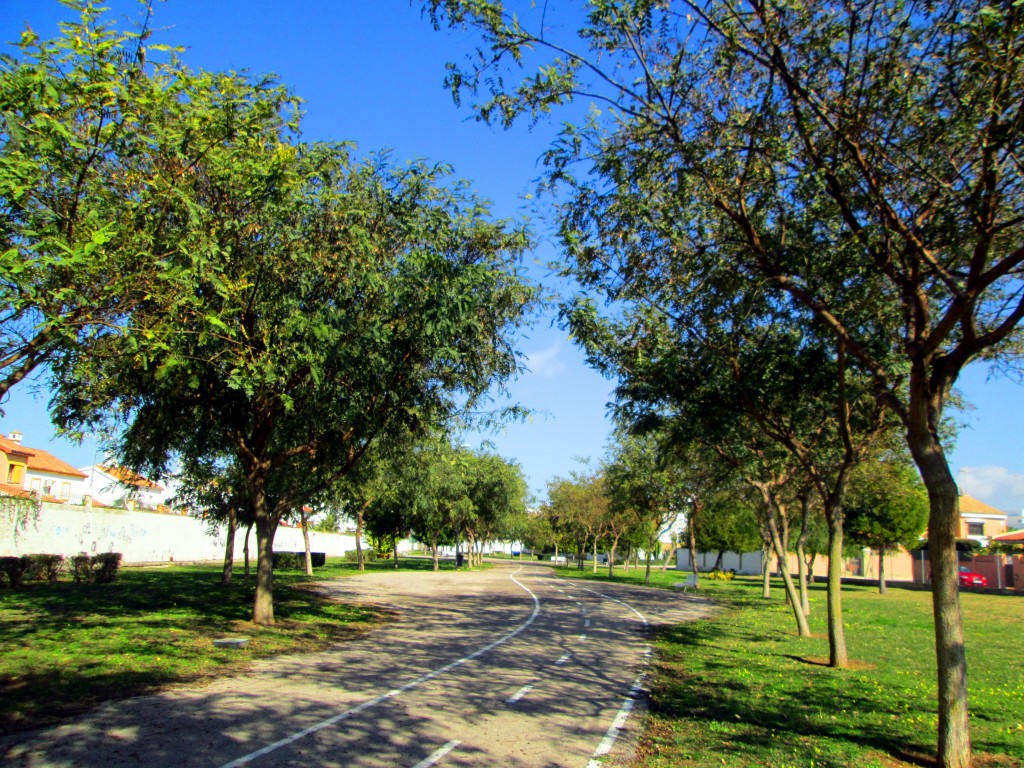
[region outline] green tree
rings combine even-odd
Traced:
[[[852,476],[849,498],[846,504],[847,528],[851,541],[877,551],[879,559],[879,592],[886,593],[885,552],[901,547],[909,549],[917,542],[925,530],[928,518],[928,497],[916,469],[904,462],[885,459],[863,464]]]
[[[532,300],[533,292],[516,274],[515,260],[527,241],[522,233],[487,219],[487,208],[460,183],[446,185],[447,169],[418,163],[394,168],[381,157],[355,163],[343,146],[293,144],[278,110],[286,94],[273,104],[252,97],[255,83],[236,77],[213,79],[212,101],[199,99],[197,117],[214,124],[230,115],[232,127],[250,117],[254,124],[232,144],[225,142],[195,169],[196,186],[187,204],[186,241],[196,246],[179,252],[181,300],[174,315],[157,310],[147,318],[160,345],[144,345],[135,354],[118,356],[115,370],[84,357],[64,373],[58,410],[68,424],[116,413],[128,414],[121,448],[130,464],[159,465],[176,449],[228,451],[239,464],[255,516],[259,556],[254,622],[272,623],[272,558],[274,533],[283,516],[339,481],[374,443],[426,430],[467,408],[518,370],[510,333]]]
[[[448,81],[457,95],[485,84],[489,95],[476,107],[481,118],[509,123],[523,113],[535,116],[580,95],[602,105],[580,129],[571,125],[549,156],[557,180],[567,180],[574,192],[566,210],[566,241],[583,268],[611,272],[625,279],[702,281],[706,270],[721,267],[765,279],[845,346],[850,358],[874,380],[878,399],[898,415],[929,495],[939,704],[938,755],[944,768],[966,768],[970,763],[966,666],[956,571],[958,499],[940,428],[948,395],[964,366],[979,358],[1017,360],[1024,303],[1021,283],[1024,188],[1021,178],[1024,8],[1014,3],[872,1],[865,4],[756,2],[602,3],[593,5],[579,29],[544,27],[545,6],[507,14],[502,3],[479,0],[431,0],[435,21],[474,26],[484,36],[478,57],[468,69],[452,68]],[[519,81],[506,76],[501,63],[539,68]],[[590,177],[570,178],[582,159],[590,162]]]
[[[67,2],[80,13],[77,21],[64,24],[61,37],[46,42],[27,29],[13,53],[0,57],[0,399],[13,386],[46,363],[60,364],[65,356],[82,350],[95,355],[104,336],[132,331],[134,309],[161,293],[161,278],[167,271],[161,240],[163,199],[180,181],[157,163],[154,148],[158,126],[169,117],[182,120],[187,107],[179,98],[184,77],[176,61],[146,64],[148,29],[127,33],[116,31],[103,18],[102,9],[90,2]]]

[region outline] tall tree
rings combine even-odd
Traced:
[[[175,251],[181,300],[173,315],[157,310],[148,319],[160,343],[117,358],[117,369],[83,357],[64,373],[58,406],[65,423],[81,423],[112,412],[127,414],[121,452],[134,465],[159,465],[193,433],[186,445],[230,452],[244,473],[248,499],[254,510],[259,554],[254,622],[273,623],[272,543],[280,519],[345,476],[374,442],[410,432],[422,432],[476,402],[519,367],[509,334],[532,301],[533,291],[519,277],[514,263],[527,241],[523,233],[487,219],[487,207],[461,183],[447,184],[448,168],[417,163],[394,168],[382,157],[355,163],[344,146],[293,144],[274,104],[250,98],[254,84],[238,77],[215,79],[203,118],[236,126],[252,111],[256,126],[207,155],[194,169],[195,186],[182,214],[192,248]]]
[[[574,37],[569,26],[546,27],[546,6],[507,14],[502,3],[479,0],[431,0],[435,21],[473,25],[484,36],[478,59],[467,69],[452,68],[448,81],[457,94],[484,84],[490,93],[477,107],[481,118],[509,123],[523,113],[535,116],[578,95],[604,104],[581,129],[570,126],[550,156],[556,176],[575,185],[566,235],[571,251],[593,269],[610,270],[628,280],[640,272],[662,277],[666,265],[687,265],[681,271],[695,278],[716,264],[768,280],[844,344],[851,360],[873,377],[878,399],[897,414],[929,494],[939,706],[938,755],[944,768],[966,768],[970,763],[966,663],[957,584],[958,497],[939,427],[948,395],[964,366],[977,358],[1016,360],[1024,308],[1022,228],[1024,221],[1021,151],[1024,138],[1024,8],[1015,3],[869,1],[855,5],[832,2],[605,2],[593,6]],[[518,81],[505,77],[501,63],[538,65],[539,71]],[[567,179],[581,157],[592,161],[591,179]]]

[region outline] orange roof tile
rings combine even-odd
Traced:
[[[29,456],[27,463],[28,469],[40,472],[45,472],[80,478],[84,478],[88,476],[48,452],[40,449],[31,449],[32,453]]]
[[[101,466],[100,469],[120,482],[129,485],[133,485],[145,489],[159,491],[163,490],[162,486],[139,475],[123,467],[111,466]]]
[[[30,493],[26,489],[18,485],[4,482],[0,482],[0,495],[12,496],[22,498],[30,498]]]
[[[1006,542],[1024,542],[1024,530],[1020,530],[993,537],[993,541]]]
[[[0,451],[7,454],[16,453],[28,456],[30,456],[36,451],[10,440],[2,435],[0,435]]]
[[[998,515],[1006,517],[1006,513],[965,494],[960,496],[959,505],[961,514],[975,514]]]

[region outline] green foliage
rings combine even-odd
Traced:
[[[725,581],[730,581],[734,579],[737,573],[732,569],[727,570],[715,569],[703,574],[704,577],[714,580]]]
[[[358,560],[358,554],[357,550],[346,550],[344,553],[343,558],[345,562],[356,563]],[[375,550],[371,549],[363,551],[364,562],[370,563],[376,561],[377,557]]]
[[[121,553],[101,553],[91,556],[85,553],[70,557],[70,573],[75,584],[107,584],[113,582],[119,570],[122,557]]]
[[[30,554],[28,557],[30,562],[27,577],[34,580],[50,582],[51,583],[56,582],[65,564],[65,559],[63,555],[55,554]]]
[[[305,569],[305,552],[285,552],[275,551],[273,557],[274,569]],[[310,552],[312,566],[315,568],[324,566],[326,562],[326,555],[322,552]]]
[[[31,558],[27,555],[20,556],[8,556],[0,557],[0,571],[6,578],[11,589],[17,589],[21,586],[25,576],[31,565]]]
[[[909,549],[917,544],[927,525],[929,507],[927,493],[916,470],[905,462],[877,461],[864,464],[853,475],[845,508],[847,533],[851,541],[876,550],[903,547]]]

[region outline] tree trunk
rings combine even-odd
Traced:
[[[598,540],[595,535],[593,546],[593,566],[592,571],[595,575],[597,573],[598,559]]]
[[[828,631],[830,650],[830,666],[845,669],[848,665],[848,656],[845,638],[842,609],[843,536],[843,525],[838,512],[834,510],[829,514],[829,553],[827,599]]]
[[[696,546],[694,525],[691,517],[688,529],[688,548],[691,564],[691,568],[694,578],[694,587],[697,587],[699,583],[699,569],[696,560]]]
[[[609,570],[608,574],[610,578],[614,578],[615,555],[619,538],[619,536],[615,536],[612,543],[609,555]]]
[[[311,555],[310,539],[308,525],[307,512],[303,506],[300,510],[300,519],[304,542],[306,576],[313,576],[313,571]]]
[[[652,556],[653,547],[649,547],[645,553],[645,574],[644,585],[650,585],[651,568]]]
[[[797,629],[801,637],[811,637],[811,629],[807,622],[807,618],[800,606],[800,599],[797,594],[797,590],[793,583],[793,578],[790,574],[790,568],[785,567],[786,553],[782,546],[782,539],[779,534],[773,513],[768,512],[768,529],[771,533],[772,544],[775,548],[775,555],[782,564],[782,585],[785,589],[785,595],[797,621]]]
[[[431,543],[433,562],[433,571],[439,571],[439,560],[437,540],[437,535],[433,534],[431,538]]]
[[[806,543],[809,537],[810,501],[809,496],[805,493],[800,496],[801,510],[801,524],[800,533],[797,539],[797,549],[801,608],[806,616],[810,615],[808,584],[810,577],[809,567],[806,558]]]
[[[225,550],[225,555],[221,581],[221,586],[227,586],[231,584],[233,571],[234,548],[237,525],[237,513],[234,499],[230,500],[228,508],[228,517]]]
[[[716,559],[713,566],[712,571],[721,571],[724,557],[724,550],[719,549],[717,554]]]
[[[762,566],[761,570],[762,580],[762,599],[770,599],[771,595],[770,566],[770,562],[771,552],[769,543],[762,542]]]
[[[254,523],[250,522],[247,526],[244,541],[244,575],[247,579],[250,574],[250,549],[249,545],[250,535]]]
[[[393,540],[393,562],[394,560],[393,568],[397,570],[399,567],[399,540],[397,536]]]
[[[266,509],[265,499],[262,503],[256,500],[257,561],[256,587],[253,612],[253,623],[260,625],[274,625],[273,584],[273,542],[278,524],[277,515],[271,515]]]
[[[558,563],[559,553],[559,549],[558,544],[556,541],[554,545],[554,550],[555,562]]]
[[[357,510],[356,540],[357,565],[358,571],[364,571],[365,567],[364,552],[363,554],[362,543],[364,520],[364,511],[367,505],[364,503],[359,506]]]
[[[878,586],[880,594],[887,594],[887,589],[885,569],[885,558],[886,550],[884,546],[879,549],[878,561],[879,565],[879,582]]]
[[[915,398],[912,391],[912,411],[907,442],[928,491],[930,506],[928,530],[928,544],[931,568],[933,610],[936,644],[938,691],[938,748],[939,764],[944,768],[969,768],[972,761],[969,728],[967,670],[962,619],[959,599],[958,568],[956,541],[959,531],[959,500],[957,487],[936,434],[928,426],[928,415],[920,413],[924,406],[913,402]],[[941,414],[940,408],[935,408],[935,420]]]

